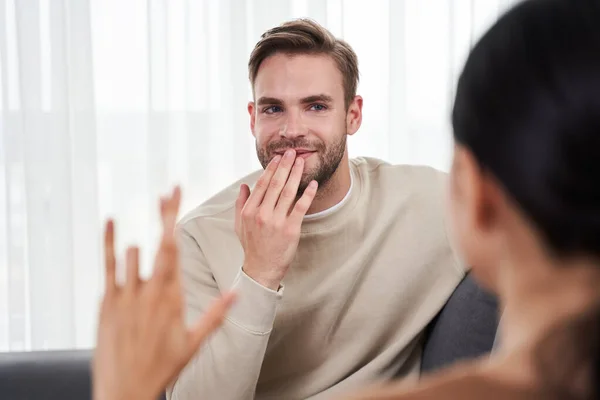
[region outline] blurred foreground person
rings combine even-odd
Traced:
[[[453,114],[455,152],[450,185],[450,215],[453,220],[454,238],[463,257],[479,280],[499,295],[503,309],[500,344],[502,349],[492,358],[450,369],[445,373],[421,380],[420,385],[412,390],[405,386],[389,386],[359,395],[355,399],[599,399],[600,325],[600,0],[530,0],[520,4],[503,16],[485,35],[471,52],[458,84]]]

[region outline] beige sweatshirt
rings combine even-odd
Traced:
[[[449,245],[443,212],[445,174],[426,167],[392,165],[373,158],[351,159],[352,186],[345,199],[332,209],[304,219],[297,255],[278,292],[263,287],[242,272],[243,250],[234,231],[234,205],[241,181],[252,186],[263,171],[258,171],[225,189],[184,217],[178,228],[188,321],[195,321],[220,292],[235,288],[239,297],[223,326],[205,345],[168,391],[168,398],[177,400],[290,399],[327,399],[380,380],[387,380],[397,375],[412,379],[418,377],[422,331],[443,305],[464,275],[464,270]]]

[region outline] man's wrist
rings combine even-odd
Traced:
[[[274,291],[278,291],[281,285],[281,278],[271,277],[265,274],[255,273],[256,269],[248,265],[244,264],[242,267],[242,271],[249,277],[257,283],[266,288]]]

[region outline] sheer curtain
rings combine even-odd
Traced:
[[[349,142],[351,155],[375,156],[396,163],[426,164],[445,170],[449,164],[451,149],[449,115],[456,77],[473,42],[514,0],[37,0],[0,0],[0,351],[10,351],[89,347],[94,345],[97,307],[103,287],[101,242],[102,222],[108,216],[116,217],[119,251],[131,244],[142,245],[142,272],[148,275],[158,233],[157,198],[177,182],[184,188],[183,211],[189,210],[232,181],[259,168],[245,108],[250,95],[246,66],[249,53],[263,31],[293,17],[311,17],[348,41],[358,54],[361,71],[360,93],[364,98],[364,126]]]

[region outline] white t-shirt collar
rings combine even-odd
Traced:
[[[313,220],[321,218],[332,214],[340,208],[347,202],[350,197],[351,192],[353,188],[353,184],[354,180],[351,172],[350,177],[351,181],[350,187],[348,191],[342,200],[333,206],[325,210],[319,212],[304,216],[303,220],[307,221],[308,220]]]

